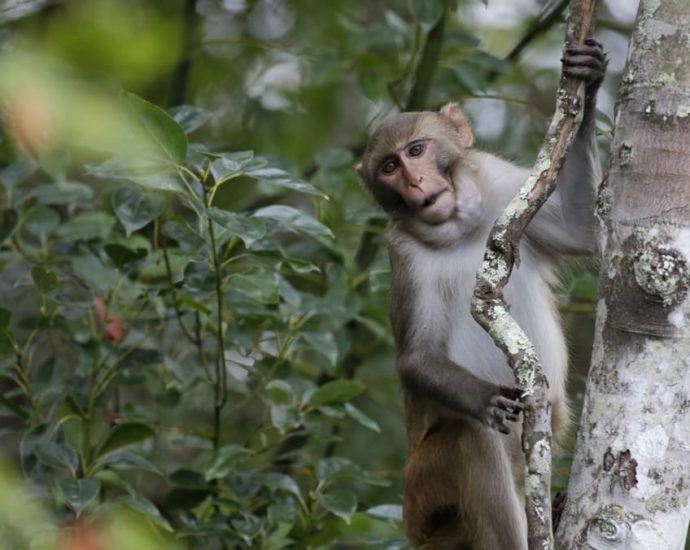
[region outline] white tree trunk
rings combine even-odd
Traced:
[[[687,296],[690,277],[690,0],[642,0],[620,88],[608,176],[601,186],[598,206],[601,228],[602,263],[594,351],[566,503],[557,534],[557,548],[671,550],[683,549],[690,515],[690,300]]]

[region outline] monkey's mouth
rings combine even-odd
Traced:
[[[435,204],[440,196],[448,190],[444,189],[427,196],[421,204],[421,208],[424,209],[431,206]]]

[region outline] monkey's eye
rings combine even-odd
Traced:
[[[388,159],[381,167],[381,172],[385,174],[390,174],[394,172],[397,168],[398,166],[398,161],[394,159]]]
[[[409,147],[408,152],[409,156],[414,157],[416,157],[422,155],[425,149],[425,147],[423,143],[416,143]]]

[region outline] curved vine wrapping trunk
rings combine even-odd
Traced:
[[[601,187],[598,207],[601,224],[602,267],[594,351],[566,506],[559,527],[557,548],[670,550],[683,549],[690,515],[690,301],[687,296],[690,270],[690,6],[687,0],[642,0],[620,89],[608,177]]]

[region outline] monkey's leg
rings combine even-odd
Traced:
[[[463,474],[460,479],[460,508],[466,512],[466,522],[470,527],[474,537],[470,549],[475,550],[527,550],[527,529],[523,498],[518,488],[524,473],[523,457],[519,448],[519,436],[515,433],[505,435],[489,430],[478,422],[469,420],[458,444],[460,453],[459,461],[463,466]],[[515,471],[519,473],[520,479],[516,484]]]
[[[526,524],[522,501],[517,492],[511,465],[506,448],[514,443],[501,434],[491,431],[474,419],[453,421],[433,428],[421,443],[411,451],[405,473],[405,519],[408,535],[413,544],[424,550],[525,550],[527,546]]]

